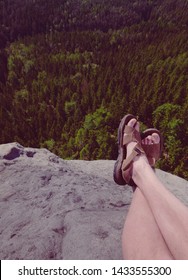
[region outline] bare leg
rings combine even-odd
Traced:
[[[140,189],[137,188],[134,193],[131,205],[126,219],[122,236],[122,240],[123,256],[126,259],[173,259],[173,258],[165,242],[148,204]],[[129,155],[129,151],[135,143],[130,143],[127,148],[127,152]],[[135,120],[131,120],[127,125],[134,126]],[[149,145],[150,138],[149,136],[146,140]],[[136,128],[139,130],[139,127]]]
[[[174,259],[170,252],[163,238],[158,226],[150,209],[147,202],[139,188],[137,188],[134,193],[131,205],[126,219],[122,236],[122,241],[123,255],[124,259],[134,260],[138,259],[151,260],[155,260]]]
[[[172,194],[167,190],[159,180],[148,163],[145,156],[140,156],[134,161],[133,166],[133,173],[132,177],[134,181],[137,185],[141,191],[147,202],[151,210],[156,222],[165,241],[171,253],[175,259],[188,259],[188,208],[182,203]]]

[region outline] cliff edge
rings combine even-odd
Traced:
[[[0,259],[65,259],[69,260],[90,259],[101,259],[105,260],[112,259],[122,259],[121,244],[121,234],[123,226],[132,198],[132,189],[128,186],[119,186],[114,183],[112,175],[113,171],[114,161],[102,160],[87,162],[89,161],[69,161],[61,159],[45,149],[25,148],[17,143],[6,144],[0,145]],[[188,206],[188,181],[160,170],[156,170],[157,175],[170,191],[174,193],[182,202]]]

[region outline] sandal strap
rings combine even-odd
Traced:
[[[127,158],[123,160],[122,167],[122,171],[125,171],[129,166],[132,162],[135,157],[142,154],[145,154],[144,150],[142,148],[138,142],[133,149],[131,153]]]
[[[163,138],[159,130],[158,130],[154,128],[150,128],[141,133],[141,139],[143,139],[150,135],[154,134],[152,133],[156,133],[158,134],[160,138],[160,142],[158,143],[154,143],[151,145],[146,144],[142,144],[143,149],[145,152],[151,166],[153,166],[158,159],[160,158],[162,150],[163,144]]]
[[[123,145],[127,145],[129,143],[133,141],[134,142],[136,142],[141,143],[141,139],[140,134],[134,127],[132,127],[125,125],[123,139]]]
[[[158,160],[160,156],[160,143],[158,143],[156,144],[149,145],[143,144],[142,145],[142,146],[147,156],[149,155],[150,158],[155,158],[153,159]]]

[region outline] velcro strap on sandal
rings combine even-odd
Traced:
[[[122,169],[124,172],[132,162],[135,157],[139,155],[144,154],[144,152],[140,145],[138,144],[140,143],[136,144],[131,153],[127,158],[123,160]]]

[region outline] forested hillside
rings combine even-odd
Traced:
[[[117,129],[120,120],[127,112],[137,115],[142,122],[142,128],[154,126],[161,130],[165,139],[165,145],[162,158],[159,163],[159,168],[179,175],[188,178],[188,45],[188,0],[182,0],[149,0],[132,1],[126,0],[71,0],[67,1],[59,0],[7,0],[0,3],[0,143],[4,143],[16,141],[25,146],[45,147],[64,158],[83,159],[89,160],[96,159],[115,159],[117,155]]]

